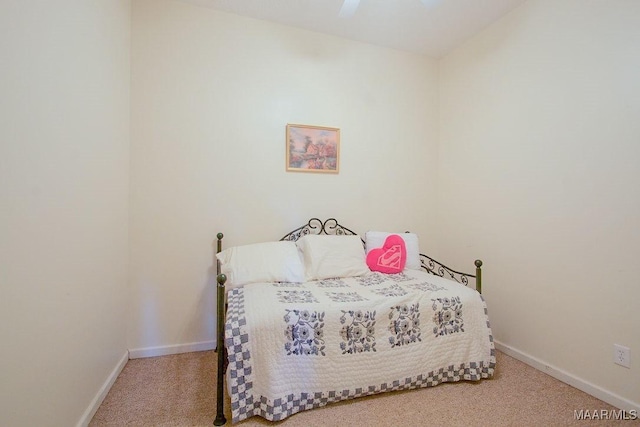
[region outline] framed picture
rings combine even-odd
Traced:
[[[335,173],[339,173],[340,130],[337,128],[292,124],[287,124],[286,129],[286,170],[304,172]]]

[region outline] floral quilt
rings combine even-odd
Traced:
[[[495,350],[485,302],[479,293],[458,283],[419,271],[406,270],[402,273],[390,275],[377,272],[358,277],[340,278],[299,283],[266,283],[252,284],[229,291],[225,338],[229,361],[227,378],[234,423],[256,415],[275,422],[300,411],[322,406],[332,402],[389,391],[434,386],[440,383],[465,380],[475,381],[493,376],[495,365]]]

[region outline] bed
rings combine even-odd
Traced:
[[[410,233],[367,233],[363,239],[333,218],[324,221],[314,218],[277,241],[222,250],[222,233],[218,234],[217,343],[224,343],[224,348],[218,347],[217,410],[215,426],[227,423],[223,412],[225,380],[230,397],[233,424],[256,415],[275,422],[304,410],[320,407],[335,402],[390,391],[434,386],[444,382],[475,381],[493,377],[496,362],[494,345],[485,302],[481,294],[481,260],[475,260],[475,274],[458,272],[419,252],[419,246]],[[372,271],[362,259],[397,259],[387,242],[399,242],[405,255],[400,271]]]

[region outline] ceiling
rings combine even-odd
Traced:
[[[362,0],[354,14],[347,18],[340,18],[339,14],[344,0],[179,0],[181,1],[253,18],[269,21],[382,46],[421,54],[437,58],[442,56],[526,0],[443,0],[437,1],[405,0]],[[431,6],[424,6],[428,3],[435,3]]]

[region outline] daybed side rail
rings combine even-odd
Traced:
[[[225,336],[224,330],[225,316],[225,288],[226,276],[221,273],[221,268],[220,261],[217,259],[217,340],[216,344],[217,358],[217,411],[214,423],[217,426],[224,425],[227,421],[224,415],[224,390],[225,350],[224,340]],[[222,243],[223,233],[217,233],[217,253],[221,252],[222,248]]]
[[[428,256],[424,254],[420,254],[420,259],[421,265],[428,273],[453,280],[466,286],[469,286],[469,279],[471,278],[475,279],[475,287],[478,292],[481,293],[482,286],[481,281],[481,268],[483,264],[481,260],[475,260],[476,274],[474,275],[467,273],[456,271],[450,268]]]

